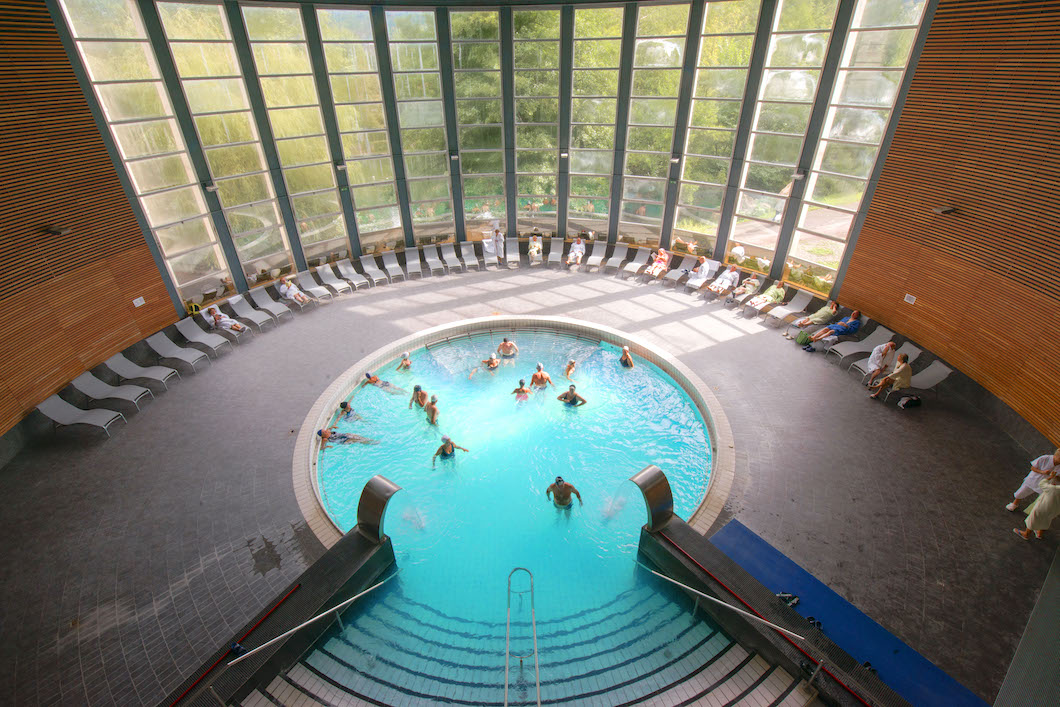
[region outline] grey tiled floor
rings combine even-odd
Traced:
[[[1021,543],[1009,532],[1016,518],[1001,508],[1020,480],[1029,454],[953,395],[908,412],[867,400],[857,381],[822,356],[805,354],[770,328],[668,289],[591,275],[522,270],[431,278],[358,293],[299,315],[172,386],[109,439],[69,430],[26,450],[0,471],[4,526],[9,538],[0,566],[0,693],[20,704],[155,704],[323,551],[294,503],[290,468],[296,428],[327,383],[371,350],[416,330],[466,317],[503,313],[564,314],[606,324],[652,339],[693,367],[716,392],[731,419],[736,441],[738,474],[721,523],[734,516],[987,700],[993,699],[1056,549],[1055,534],[1040,543]]]

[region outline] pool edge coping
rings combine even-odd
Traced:
[[[425,329],[379,348],[364,357],[337,377],[313,403],[298,433],[293,454],[292,477],[297,503],[309,527],[326,549],[332,546],[344,535],[328,514],[318,486],[317,459],[319,448],[316,431],[330,425],[335,418],[338,404],[352,393],[365,373],[405,352],[442,340],[491,330],[506,329],[513,333],[530,328],[550,328],[562,333],[591,333],[593,338],[615,345],[629,345],[632,353],[658,366],[678,382],[699,409],[707,425],[712,445],[710,474],[706,492],[696,509],[686,521],[694,530],[704,535],[721,513],[731,491],[735,472],[734,437],[727,417],[718,399],[706,383],[689,367],[677,358],[636,336],[614,328],[571,317],[526,315],[495,315],[462,320]],[[630,470],[631,476],[639,470]]]

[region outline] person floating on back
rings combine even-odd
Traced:
[[[500,361],[497,357],[496,353],[491,353],[487,359],[480,361],[493,376],[496,372],[500,365]],[[469,381],[479,369],[476,365],[470,372],[468,377]]]
[[[374,375],[370,372],[365,372],[365,381],[362,381],[359,387],[363,387],[367,385],[372,385],[392,394],[403,394],[408,391],[393,385],[388,381],[383,380]]]
[[[553,484],[548,487],[546,491],[546,498],[550,498],[556,507],[561,509],[570,510],[573,506],[572,494],[577,496],[580,505],[584,504],[581,496],[577,489],[571,484],[565,481],[561,476],[557,476]]]
[[[633,369],[635,365],[631,354],[628,345],[623,347],[623,352],[620,358],[620,362],[623,367]]]
[[[437,456],[441,456],[443,460],[454,458],[456,449],[460,449],[469,453],[468,449],[454,443],[449,436],[443,436],[441,445],[432,457],[432,468],[435,468]]]
[[[576,385],[571,385],[567,391],[557,396],[557,400],[561,401],[572,407],[578,407],[586,404],[587,403],[586,399],[576,392]]]
[[[369,439],[355,434],[335,431],[335,424],[329,428],[318,430],[317,434],[321,439],[321,451],[326,450],[329,444],[348,444],[352,443],[367,444],[379,444],[378,440]]]

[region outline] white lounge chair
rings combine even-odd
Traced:
[[[610,257],[603,261],[600,266],[600,271],[604,273],[611,269],[619,270],[627,259],[629,246],[626,244],[617,244],[614,249]]]
[[[686,255],[671,269],[660,278],[665,283],[670,283],[676,286],[682,278],[686,277],[695,266],[698,260],[697,256]]]
[[[411,279],[414,277],[423,279],[423,265],[418,248],[406,248],[404,252],[405,258],[405,268],[407,272],[407,278]],[[386,259],[384,255],[384,265],[386,265]]]
[[[108,368],[124,380],[150,380],[162,383],[165,389],[168,390],[168,379],[174,376],[180,378],[179,372],[172,368],[161,366],[151,366],[143,367],[131,361],[119,352],[104,362]]]
[[[139,411],[139,400],[148,394],[154,399],[153,393],[147,388],[135,385],[125,385],[113,386],[95,377],[90,372],[85,372],[71,381],[73,387],[91,399],[98,401],[109,399],[117,399],[132,402]]]
[[[178,346],[162,332],[158,332],[146,338],[145,341],[150,348],[163,359],[179,360],[189,364],[194,370],[197,363],[205,359],[209,364],[210,360],[206,354],[197,349],[190,349]]]
[[[334,294],[326,288],[320,285],[314,280],[309,270],[299,272],[295,278],[299,288],[312,297],[319,299],[332,299]]]
[[[339,279],[336,275],[330,264],[325,263],[317,268],[315,273],[321,284],[338,294],[344,292],[353,293],[353,288],[351,284]]]
[[[270,294],[265,286],[249,290],[248,295],[250,300],[261,310],[273,317],[278,321],[284,315],[293,316],[292,311],[287,307],[274,299]]]
[[[594,241],[583,241],[585,248],[585,252],[582,257],[581,262],[582,263],[569,266],[570,268],[578,267],[579,269],[583,267],[588,268],[588,261],[592,258],[592,254],[594,250]],[[569,250],[568,252],[568,259],[569,257]]]
[[[245,323],[248,323],[258,327],[259,334],[266,323],[276,325],[276,320],[268,313],[254,309],[243,295],[237,295],[228,299],[227,303],[237,318]]]
[[[640,274],[646,269],[651,249],[645,246],[637,248],[634,257],[624,266],[620,272],[632,275],[636,275]]]
[[[564,249],[564,239],[561,237],[550,237],[549,249],[545,267],[551,267],[554,263],[557,267],[562,265],[562,261]]]
[[[242,336],[251,333],[249,327],[246,328],[242,331],[230,330],[219,327],[214,327],[212,323],[207,317],[205,311],[199,313],[196,322],[200,322],[211,334],[215,333],[229,340],[229,341],[238,343]]]
[[[478,270],[482,267],[477,256],[474,243],[472,242],[464,242],[460,244],[461,255],[466,269],[471,268]]]
[[[686,292],[702,291],[707,288],[716,276],[719,275],[718,270],[721,264],[719,261],[709,259],[704,263],[705,271],[705,278],[702,283],[697,286],[691,284],[692,279],[690,274],[689,279],[683,281]]]
[[[915,346],[911,342],[906,342],[895,352],[891,362],[888,367],[884,372],[885,375],[893,371],[896,365],[898,357],[902,354],[907,354],[909,358],[908,362],[911,366],[922,353],[921,349]],[[847,370],[854,369],[862,374],[862,383],[869,374],[868,365],[868,357],[853,361]]]
[[[884,398],[885,402],[893,392],[904,396],[910,392],[920,392],[933,391],[938,398],[938,387],[953,371],[941,362],[936,360],[922,371],[912,376],[909,388],[902,389],[895,391],[889,389]]]
[[[218,354],[221,346],[227,344],[232,349],[232,345],[229,340],[219,335],[205,332],[201,329],[191,317],[187,317],[176,322],[176,327],[178,331],[182,335],[191,343],[199,344],[208,348],[216,355]]]
[[[841,360],[847,356],[856,355],[860,354],[866,357],[877,346],[894,338],[894,333],[882,326],[878,326],[873,332],[860,341],[852,341],[840,342],[832,346],[828,351],[829,354],[836,354]]]
[[[764,311],[770,311],[781,303],[771,302],[758,303],[754,305],[750,305],[750,300],[746,300],[741,308],[746,312],[752,312],[751,317],[757,317]],[[777,281],[770,284],[770,286],[783,284]],[[788,294],[786,286],[784,292],[784,297],[787,298]],[[761,290],[759,294],[766,291]]]
[[[95,426],[104,430],[108,437],[110,436],[108,426],[118,419],[128,422],[121,413],[106,409],[94,409],[84,410],[69,403],[56,395],[53,395],[36,406],[37,410],[52,420],[55,424],[67,426],[78,424],[83,424]]]
[[[436,245],[424,245],[422,248],[423,261],[431,275],[435,273],[448,274],[448,269],[445,263],[443,263],[439,256],[438,250]]]
[[[350,260],[341,260],[334,263],[338,271],[339,277],[348,282],[355,290],[362,287],[369,288],[373,285],[367,278],[357,272]]]
[[[392,251],[384,251],[381,256],[383,269],[389,277],[391,283],[400,280],[405,280],[406,276],[397,259],[396,252]]]
[[[793,298],[786,304],[780,304],[766,312],[767,320],[779,323],[804,311],[811,301],[813,296],[810,292],[803,290],[797,290]]]
[[[443,262],[451,273],[454,269],[465,272],[467,268],[457,255],[454,244],[450,242],[442,244],[439,249],[441,256]]]
[[[364,275],[376,285],[382,284],[386,284],[391,282],[389,275],[382,271],[378,266],[374,256],[369,255],[367,256],[361,256],[359,260]]]
[[[587,253],[583,263],[587,271],[593,267],[601,268],[603,262],[606,256],[607,250],[607,246],[606,242],[599,242],[599,244],[594,246],[595,241],[587,243]]]
[[[521,261],[519,249],[518,237],[507,237],[505,241],[505,263],[508,268],[519,268],[521,265]]]

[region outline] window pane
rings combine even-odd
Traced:
[[[340,105],[335,106],[339,130],[343,132],[363,130],[381,130],[386,128],[384,113],[382,104],[370,104]]]
[[[680,4],[668,5],[662,4],[641,6],[638,13],[637,32],[638,36],[668,36],[685,35],[687,27],[689,10],[689,4]]]
[[[365,40],[369,41],[373,39],[370,15],[369,11],[360,11],[341,9],[328,9],[322,8],[317,10],[321,36],[324,41],[340,40]]]
[[[477,197],[505,194],[505,180],[501,177],[474,177],[463,180],[464,191],[466,196]]]
[[[455,94],[457,98],[501,95],[501,77],[499,72],[461,72],[454,75]]]
[[[517,171],[522,172],[555,172],[558,167],[558,154],[553,151],[528,151],[522,150],[517,152]]]
[[[253,44],[253,51],[258,72],[262,75],[312,73],[312,69],[305,43],[283,43]]]
[[[679,68],[682,63],[684,44],[684,39],[645,39],[636,41],[634,53],[634,67],[672,67]]]
[[[847,57],[844,65],[855,67],[892,67],[903,68],[908,60],[910,50],[915,39],[916,29],[860,32],[853,32],[848,40]]]
[[[178,284],[181,285],[219,271],[221,268],[214,247],[201,249],[169,260],[169,265]]]
[[[501,101],[497,100],[462,100],[457,102],[457,110],[458,122],[463,124],[500,123],[502,119]]]
[[[209,79],[182,81],[189,106],[192,112],[197,114],[241,110],[249,109],[249,104],[243,84],[242,79]]]
[[[599,98],[591,99],[572,99],[572,122],[583,123],[604,123],[614,125],[616,115],[617,101],[613,99]]]
[[[891,0],[864,0],[858,4],[858,11],[855,15],[854,27],[880,27],[904,25],[914,25],[919,23],[925,0],[905,0],[901,2],[895,2]]]
[[[515,116],[516,122],[527,123],[553,123],[558,122],[559,102],[555,99],[534,98],[536,99],[516,99],[515,104]]]
[[[517,182],[519,194],[529,194],[554,195],[556,191],[556,176],[538,175],[536,176],[519,176]]]
[[[334,191],[322,192],[324,193],[311,194],[295,197],[291,201],[297,219],[303,219],[322,215],[335,213],[341,210],[337,195]]]
[[[760,103],[758,117],[754,127],[754,130],[802,135],[807,128],[811,109],[810,105],[803,105],[768,103]]]
[[[172,114],[169,102],[160,82],[100,85],[97,89],[107,120],[112,122],[134,119],[159,118]]]
[[[415,202],[436,199],[443,199],[449,197],[449,181],[446,179],[429,179],[427,180],[418,180],[408,182],[409,195],[410,201]]]
[[[389,180],[394,178],[391,160],[387,158],[382,159],[371,159],[351,161],[347,162],[347,176],[351,185],[364,184]]]
[[[623,181],[623,198],[651,201],[662,201],[665,195],[666,182],[659,180],[633,179],[627,178]]]
[[[232,45],[227,43],[171,43],[170,46],[179,75],[184,78],[219,76],[240,76],[241,72]]]
[[[201,196],[198,186],[196,186],[145,196],[141,199],[147,219],[153,227],[191,218],[206,212],[206,208]]]
[[[753,33],[756,28],[760,2],[756,0],[735,0],[728,2],[708,3],[706,7],[706,15],[704,23],[704,34],[715,34],[744,32]]]
[[[902,76],[902,71],[841,71],[838,80],[838,103],[872,106],[889,107],[893,104]]]
[[[815,95],[819,71],[802,71],[766,70],[764,74],[761,95],[761,99],[772,100],[799,101],[812,101]]]
[[[828,44],[829,34],[826,32],[789,35],[774,35],[771,40],[766,65],[770,67],[819,67],[823,66]]]
[[[400,219],[399,210],[395,207],[390,207],[366,211],[358,210],[356,213],[356,220],[357,226],[360,232],[372,232],[387,229],[400,227],[401,223]]]
[[[275,138],[280,138],[310,135],[323,134],[324,130],[319,108],[315,107],[298,108],[281,110],[269,110],[269,117]]]
[[[386,132],[362,132],[360,133],[348,133],[341,136],[343,147],[344,156],[348,158],[387,154],[389,153],[389,146]]]
[[[615,127],[611,125],[572,125],[570,145],[572,149],[584,148],[597,149],[613,149],[615,142]]]
[[[398,103],[398,117],[403,128],[412,128],[438,126],[444,124],[442,101],[418,101],[418,102]]]
[[[425,98],[441,98],[441,92],[440,77],[436,71],[431,73],[418,73],[398,74],[394,75],[394,81],[395,95],[398,100]]]
[[[823,142],[823,149],[819,151],[819,164],[814,168],[826,171],[867,178],[870,174],[876,158],[877,150],[876,146],[862,146],[828,142]]]
[[[754,36],[704,36],[701,42],[700,53],[698,65],[704,67],[744,67],[750,64]]]
[[[735,140],[735,132],[712,130],[690,129],[688,133],[688,138],[685,153],[730,158]]]
[[[272,200],[267,202],[237,206],[226,210],[226,214],[229,225],[234,234],[244,233],[282,225],[282,222],[276,202]]]
[[[610,179],[606,177],[571,176],[571,194],[575,194],[585,196],[606,197],[610,197]]]
[[[748,164],[746,170],[744,184],[747,188],[777,194],[785,194],[789,191],[793,173],[793,167],[779,167],[757,164]]]
[[[630,103],[630,122],[638,124],[674,125],[676,113],[676,100],[660,99],[632,99]]]
[[[461,158],[462,168],[464,174],[504,173],[504,157],[503,152],[467,152],[463,154]]]
[[[553,96],[558,94],[559,88],[559,71],[516,71],[514,75],[515,96]]]
[[[273,197],[272,188],[265,175],[258,174],[221,180],[216,182],[218,198],[220,199],[222,206],[230,207],[257,201],[263,201]]]
[[[515,10],[513,14],[513,30],[515,39],[529,39],[558,38],[560,29],[560,15],[559,11]]]
[[[798,30],[827,29],[832,26],[838,0],[782,0],[776,26],[777,31]]]
[[[831,138],[876,144],[882,141],[889,117],[889,111],[848,108],[831,108],[826,136]]]
[[[433,44],[391,44],[390,49],[393,71],[418,71],[438,68],[437,47]]]
[[[212,227],[206,218],[202,218],[173,225],[156,231],[160,246],[167,257],[180,252],[204,246],[212,242],[213,238]]]
[[[386,23],[388,36],[391,41],[400,40],[432,40],[436,38],[434,11],[399,11],[387,10],[386,15]]]
[[[260,81],[266,105],[270,107],[278,107],[316,104],[317,101],[315,87],[312,76],[286,76],[282,77],[262,77]]]
[[[569,165],[570,172],[574,173],[611,174],[613,163],[613,151],[597,151],[575,150],[570,152]]]
[[[620,66],[621,40],[591,40],[589,41],[576,41],[574,45],[574,51],[573,66],[579,68],[611,68]]]
[[[136,80],[158,78],[159,74],[148,44],[141,42],[84,42],[79,45],[90,78],[94,81]]]
[[[466,150],[498,148],[503,146],[502,127],[482,127],[460,128],[458,132],[459,134],[459,142],[461,149]]]
[[[361,209],[389,205],[397,203],[396,190],[393,184],[357,188],[350,191],[356,208]]]
[[[713,236],[717,235],[719,216],[716,212],[683,207],[679,207],[677,211],[674,228],[677,230],[686,231]]]
[[[145,36],[138,13],[132,0],[113,0],[109,2],[99,2],[99,0],[64,0],[63,5],[73,33],[75,37],[136,38]]]
[[[670,154],[644,153],[629,152],[626,159],[625,174],[630,175],[664,178],[669,174]]]
[[[189,184],[196,182],[188,157],[184,154],[178,154],[128,163],[129,172],[137,192],[141,194],[167,188]]]
[[[575,36],[579,38],[590,37],[617,37],[622,36],[623,10],[619,7],[593,9],[575,8]]]
[[[627,138],[627,149],[642,151],[671,152],[673,134],[673,130],[669,128],[635,127],[629,127]]]
[[[716,159],[701,157],[685,156],[684,163],[683,179],[714,184],[725,184],[728,176],[729,164],[727,159]]]
[[[362,75],[331,75],[331,84],[334,102],[338,104],[345,103],[382,101],[378,77],[373,74],[364,74]]]
[[[679,93],[681,74],[681,70],[656,69],[652,70],[638,70],[633,72],[632,95],[638,96],[661,97],[676,97]]]
[[[558,148],[558,127],[553,125],[549,126],[516,126],[516,146],[519,148]]]
[[[449,161],[447,155],[443,154],[423,154],[421,155],[410,155],[405,157],[405,161],[407,176],[410,178],[430,176],[444,176],[448,174],[447,162]]]
[[[321,136],[277,141],[276,145],[281,165],[285,167],[317,163],[330,160],[329,150],[326,139]]]
[[[498,13],[494,11],[470,12],[456,11],[450,14],[451,22],[451,34],[454,39],[470,39],[493,40],[499,39],[499,30]]]
[[[341,213],[313,219],[299,220],[298,225],[298,232],[303,245],[323,242],[331,240],[346,240],[346,234]],[[306,255],[313,255],[307,251]]]
[[[807,192],[807,199],[820,203],[856,210],[862,198],[866,184],[861,180],[826,174],[814,173],[811,177]]]
[[[195,123],[202,143],[204,147],[240,142],[256,141],[257,137],[250,113],[233,113],[195,117]]]
[[[755,194],[748,192],[740,192],[736,213],[776,223],[781,221],[787,199],[760,194]]]
[[[682,185],[679,194],[679,203],[711,209],[721,209],[724,198],[725,188],[718,186],[712,186],[686,183]]]
[[[172,120],[163,120],[131,124],[113,125],[112,129],[120,150],[125,159],[132,159],[140,157],[177,151],[182,149],[182,142],[177,138],[176,123]]]
[[[522,69],[554,69],[559,67],[558,42],[516,42],[513,48],[514,67]]]
[[[210,172],[215,179],[263,171],[265,167],[264,159],[260,147],[256,144],[247,144],[213,148],[204,152],[210,168]]]
[[[717,127],[734,129],[738,126],[742,103],[738,101],[697,100],[693,101],[690,125],[700,127]]]
[[[329,72],[363,72],[376,70],[376,58],[374,46],[368,43],[351,43],[349,44],[324,44],[324,50],[325,62]]]
[[[290,8],[243,6],[242,9],[248,35],[251,40],[268,41],[301,40],[304,36],[299,10]]]
[[[331,188],[335,186],[333,167],[329,164],[288,169],[284,170],[284,176],[287,183],[288,192],[292,194]]]
[[[849,231],[854,217],[853,213],[836,210],[810,204],[802,205],[799,221],[799,227],[821,234],[845,239]]]
[[[742,98],[747,78],[747,71],[740,69],[716,69],[714,70],[700,70],[697,74],[695,93],[696,98],[730,98],[737,99]]]
[[[453,68],[457,70],[465,69],[487,69],[498,70],[500,66],[499,48],[497,44],[491,43],[476,43],[472,44],[456,43],[453,46]]]
[[[661,204],[646,204],[634,202],[627,202],[623,201],[620,219],[625,222],[656,225],[661,223],[663,209]]]
[[[778,164],[782,164],[794,166],[798,161],[802,145],[802,139],[798,137],[762,134],[754,134],[752,138],[749,156],[751,160]]]
[[[404,153],[410,153],[430,151],[441,151],[447,149],[447,139],[443,128],[425,128],[421,129],[402,130],[401,135]],[[482,128],[486,130],[501,130],[497,128]]]
[[[576,70],[573,75],[572,93],[577,96],[618,96],[618,71],[584,70]]]

